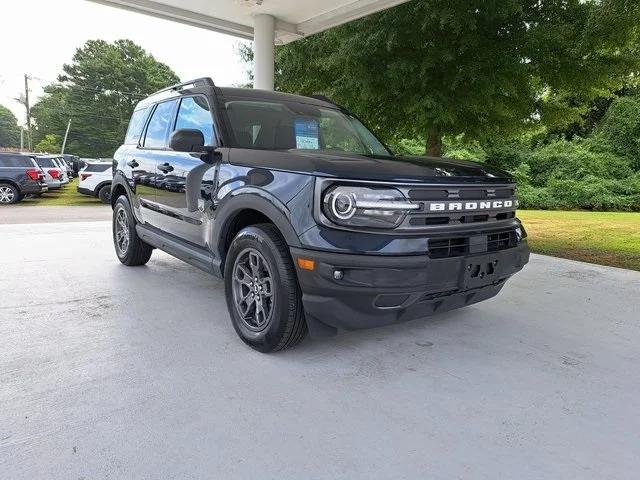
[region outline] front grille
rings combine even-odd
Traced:
[[[514,247],[517,245],[517,236],[515,231],[511,230],[487,235],[487,251],[492,252]]]
[[[432,258],[445,258],[464,255],[469,253],[469,237],[462,237],[460,238],[456,238],[432,240],[429,243],[429,256]]]
[[[433,188],[413,188],[408,191],[408,196],[411,201],[424,201],[451,200],[455,199],[472,200],[501,199],[508,199],[515,195],[515,187],[482,187],[484,188],[471,187],[439,188],[435,187]]]
[[[468,185],[457,185],[455,186],[408,187],[401,188],[406,197],[414,203],[419,204],[420,208],[409,212],[401,228],[408,230],[416,230],[447,225],[454,226],[486,224],[514,219],[517,202],[515,196],[515,185]]]
[[[454,257],[459,256],[499,251],[517,246],[518,241],[518,237],[515,230],[506,230],[487,234],[468,236],[461,236],[449,238],[430,240],[428,246],[428,256],[433,259]]]

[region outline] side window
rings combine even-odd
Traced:
[[[17,155],[15,156],[0,156],[0,166],[7,167],[32,167],[31,158],[26,156]]]
[[[147,117],[148,108],[143,108],[133,112],[126,135],[124,143],[137,145],[143,130],[145,121]]]
[[[207,101],[205,97],[198,96],[196,97],[186,97],[182,99],[179,109],[176,121],[175,130],[184,129],[196,129],[202,131],[205,141],[205,145],[214,145],[215,141],[214,132],[214,127],[211,112]]]
[[[144,147],[149,148],[162,148],[166,146],[169,127],[171,121],[176,100],[159,103],[154,111],[148,124],[144,143]]]

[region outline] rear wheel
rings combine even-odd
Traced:
[[[12,185],[8,183],[0,183],[0,204],[11,204],[15,203],[20,200],[20,195],[18,189]]]
[[[111,185],[106,185],[102,187],[101,187],[99,191],[98,192],[98,197],[103,204],[108,204],[110,203],[111,195]]]
[[[267,353],[295,346],[303,339],[307,331],[296,273],[286,245],[276,228],[270,224],[260,224],[245,228],[234,238],[228,252],[225,265],[225,286],[227,306],[235,329],[242,340],[256,350]]]
[[[114,245],[118,259],[124,264],[128,266],[134,266],[143,265],[147,263],[152,253],[152,247],[141,240],[136,231],[135,226],[135,220],[128,200],[126,196],[122,195],[117,200],[114,207],[113,214],[112,228]]]

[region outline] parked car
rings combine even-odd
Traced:
[[[18,153],[0,153],[0,205],[16,203],[29,194],[38,195],[48,190],[44,173],[37,164],[33,156],[22,155]]]
[[[62,170],[53,159],[52,157],[46,156],[37,156],[35,160],[38,166],[41,168],[45,175],[45,181],[48,186],[49,191],[59,190],[63,185],[63,174]]]
[[[70,178],[68,172],[68,168],[62,157],[52,156],[51,158],[60,170],[61,174],[60,176],[62,185],[64,186],[70,182]]]
[[[64,155],[60,155],[62,156],[57,157],[58,159],[65,168],[66,173],[69,180],[70,182],[74,175],[73,169],[71,165],[67,160]]]
[[[102,202],[106,204],[110,203],[111,189],[111,185],[113,176],[112,169],[112,161],[89,162],[79,173],[79,183],[77,189],[79,193],[99,198]]]
[[[82,166],[80,166],[78,161],[79,157],[75,155],[63,154],[62,156],[65,160],[71,171],[70,177],[73,178],[78,177],[78,173]]]
[[[510,278],[530,260],[525,230],[516,216],[515,181],[513,175],[472,162],[437,158],[397,157],[352,114],[327,100],[260,90],[215,87],[211,79],[200,79],[165,89],[143,100],[135,107],[123,145],[117,151],[112,191],[114,247],[119,261],[128,266],[146,264],[155,247],[224,279],[228,310],[235,330],[243,341],[259,351],[268,352],[294,346],[308,330],[314,335],[335,334],[338,330],[368,328],[422,317],[473,304],[495,296]],[[146,172],[156,174],[147,184],[135,182]]]

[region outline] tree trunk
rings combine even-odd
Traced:
[[[435,130],[429,130],[427,134],[426,147],[426,155],[436,157],[441,157],[442,153],[442,134],[439,130],[433,129]]]

